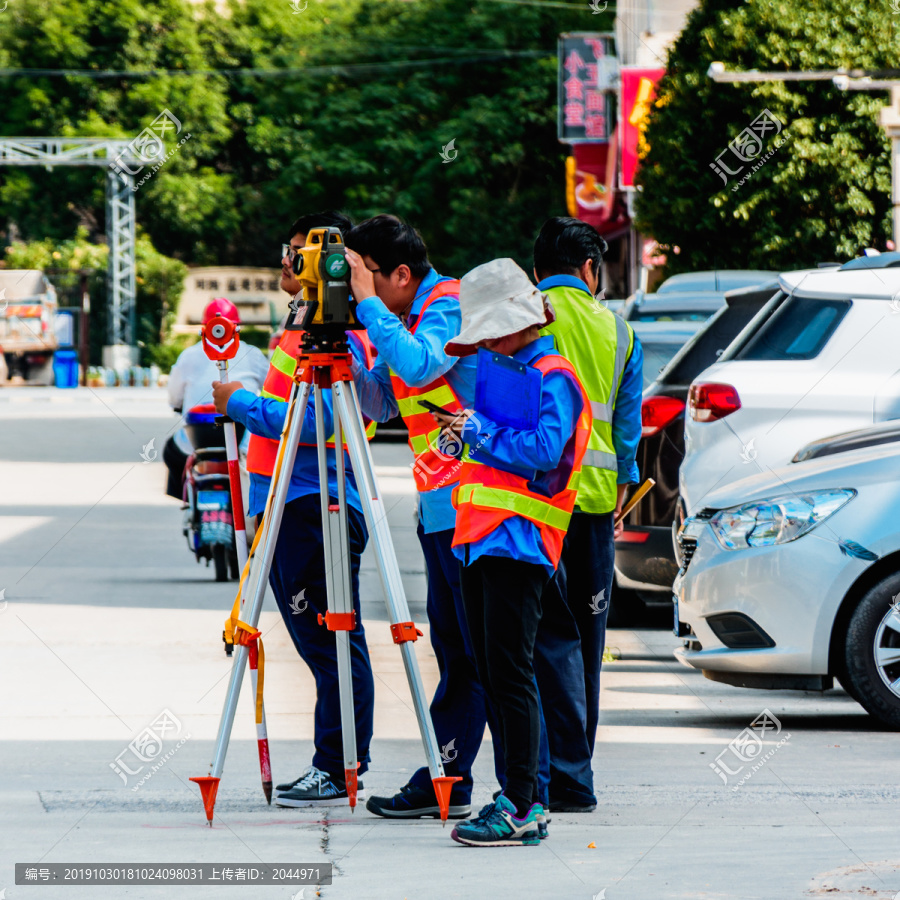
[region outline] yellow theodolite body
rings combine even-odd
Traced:
[[[322,227],[313,229],[308,233],[306,245],[299,250],[293,261],[293,269],[303,289],[303,298],[298,308],[302,315],[302,322],[295,323],[295,328],[313,329],[317,326],[335,326],[342,330],[362,329],[354,314],[355,304],[352,300],[349,283],[350,271],[345,255],[345,246],[339,228]]]

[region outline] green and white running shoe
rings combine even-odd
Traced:
[[[545,820],[543,807],[537,803],[533,804],[524,818],[517,818],[514,804],[502,793],[493,804],[485,807],[477,818],[462,822],[454,828],[451,836],[454,841],[471,846],[505,846],[536,845],[540,843],[539,827]]]

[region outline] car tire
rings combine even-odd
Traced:
[[[849,694],[880,722],[893,730],[900,730],[900,688],[892,690],[883,678],[893,681],[900,681],[900,609],[892,605],[900,593],[900,574],[885,579],[865,594],[850,619],[844,644],[843,667],[846,681],[839,675]],[[876,658],[876,648],[891,651],[896,649],[896,654],[888,653],[888,662]],[[897,656],[897,662],[889,662],[893,656]],[[894,623],[894,627],[889,627],[888,620]]]

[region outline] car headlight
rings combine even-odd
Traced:
[[[712,517],[709,523],[721,546],[726,549],[735,550],[783,543],[795,540],[813,529],[840,509],[856,495],[856,491],[851,489],[833,489],[781,496],[721,510]]]

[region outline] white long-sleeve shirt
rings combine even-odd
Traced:
[[[200,341],[181,353],[171,371],[168,384],[169,402],[173,409],[180,409],[185,413],[194,406],[212,403],[212,383],[221,379],[216,364],[207,357]],[[258,348],[242,342],[234,359],[229,361],[228,377],[230,381],[240,381],[246,389],[258,395],[261,390],[269,367],[268,359]],[[181,451],[190,455],[192,448],[184,429],[180,428],[173,438]]]

